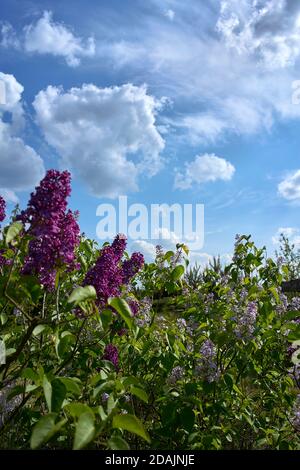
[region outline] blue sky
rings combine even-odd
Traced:
[[[300,80],[300,5],[298,0],[230,0],[226,1],[132,0],[78,0],[74,2],[1,0],[0,77],[6,88],[6,103],[0,106],[0,191],[12,204],[17,200],[24,206],[30,192],[48,168],[70,169],[73,177],[72,207],[80,210],[80,226],[90,237],[96,237],[96,207],[103,202],[116,203],[118,195],[127,195],[129,203],[201,203],[205,205],[205,243],[201,253],[193,253],[193,260],[206,261],[212,254],[221,254],[226,261],[231,252],[235,233],[252,234],[258,245],[266,245],[270,254],[275,250],[279,232],[284,231],[299,246],[300,173],[299,156],[300,101],[297,89],[293,101],[293,86],[300,88],[295,81]],[[133,248],[143,249],[150,259],[155,241],[133,242]]]

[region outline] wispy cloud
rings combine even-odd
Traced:
[[[79,65],[83,57],[93,57],[95,54],[95,42],[93,37],[86,38],[86,40],[74,34],[71,29],[61,22],[57,22],[53,20],[53,15],[51,11],[44,11],[43,15],[35,22],[29,24],[23,27],[23,31],[18,34],[9,23],[2,23],[1,33],[2,37],[0,43],[2,47],[20,49],[27,53],[44,55],[42,54],[48,54],[59,57],[63,57],[69,66],[74,67]]]

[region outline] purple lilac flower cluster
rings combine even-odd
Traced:
[[[107,344],[104,351],[103,358],[105,360],[111,361],[117,370],[118,368],[119,361],[118,348],[112,344]]]
[[[0,196],[0,222],[1,222],[5,219],[6,213],[5,215],[6,204],[5,200]]]
[[[142,267],[144,263],[144,257],[141,253],[137,252],[133,253],[130,259],[123,262],[122,271],[123,279],[123,283],[126,284],[137,274]]]
[[[234,329],[237,338],[247,340],[251,339],[253,336],[258,310],[257,303],[253,301],[248,303],[245,311],[240,315],[236,318],[237,324],[235,330]]]
[[[44,178],[31,196],[27,209],[21,213],[19,217],[23,223],[29,224],[28,234],[33,238],[29,243],[29,250],[23,268],[23,274],[30,274],[37,275],[41,283],[49,290],[54,288],[57,271],[62,267],[70,271],[79,267],[75,260],[75,248],[79,245],[80,237],[80,230],[77,221],[78,213],[67,211],[67,198],[71,192],[71,180],[70,173],[66,171],[62,172],[54,170],[49,170]]]
[[[210,383],[218,380],[220,376],[220,372],[217,365],[216,358],[217,355],[215,346],[212,341],[208,339],[202,345],[200,349],[201,358],[198,363],[195,369],[196,374],[200,376],[204,380],[208,381]]]
[[[109,297],[119,296],[121,292],[121,286],[128,283],[137,273],[140,270],[144,263],[144,256],[140,253],[133,253],[130,259],[122,262],[122,258],[126,247],[126,236],[118,234],[112,244],[106,246],[100,251],[100,255],[96,263],[88,272],[82,285],[91,285],[95,288],[97,295],[98,307],[104,307],[107,303]],[[135,305],[134,310],[137,314],[137,305]]]
[[[120,287],[123,281],[122,270],[115,255],[114,250],[112,246],[105,246],[101,251],[98,259],[95,264],[88,272],[84,280],[83,285],[92,285],[96,290],[99,308],[105,306],[109,297],[114,297],[120,295]]]
[[[139,302],[131,297],[127,300],[127,302],[130,307],[132,314],[133,317],[136,317],[138,315],[140,307]]]
[[[181,366],[177,366],[173,368],[170,375],[168,379],[168,382],[172,385],[173,385],[179,380],[183,378],[184,374],[184,370]]]

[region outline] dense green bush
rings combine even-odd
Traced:
[[[4,228],[0,246],[1,265],[0,288],[0,338],[6,349],[6,363],[0,366],[0,448],[13,448],[175,449],[300,449],[300,405],[299,401],[300,371],[298,352],[300,341],[300,298],[285,298],[279,286],[287,272],[286,267],[266,258],[264,250],[257,249],[249,237],[237,237],[232,263],[224,269],[210,267],[201,273],[185,273],[188,265],[188,247],[178,244],[176,251],[165,252],[158,247],[155,263],[142,265],[139,255],[129,258],[125,251],[125,240],[118,236],[113,245],[105,245],[100,251],[95,242],[78,235],[74,224],[72,244],[63,228],[62,247],[74,248],[74,260],[62,253],[54,263],[44,267],[42,245],[45,232],[36,228],[50,223],[46,215],[33,216],[34,205],[31,199],[31,217],[15,214],[11,224]],[[42,251],[34,262],[34,253],[42,247]],[[54,192],[48,196],[52,208]],[[67,214],[65,205],[59,215]],[[49,269],[56,277],[49,278]],[[56,219],[56,227],[63,227]]]

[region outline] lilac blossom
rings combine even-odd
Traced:
[[[112,250],[113,250],[116,262],[122,261],[121,260],[125,252],[127,241],[126,236],[123,234],[118,234],[115,238],[112,244]]]
[[[176,384],[177,381],[183,378],[184,374],[184,370],[181,366],[177,366],[173,368],[170,375],[168,379],[168,382],[173,385]]]
[[[216,352],[216,348],[212,341],[208,339],[202,345],[200,349],[201,358],[198,363],[195,369],[196,374],[200,376],[204,380],[210,383],[219,380],[220,372],[217,365],[216,358],[217,354]]]
[[[186,320],[184,318],[180,318],[176,320],[176,323],[179,329],[185,330],[187,326]]]
[[[256,319],[258,311],[257,303],[253,301],[248,303],[245,311],[240,315],[237,316],[236,320],[237,324],[235,330],[236,336],[240,339],[248,340],[252,338],[255,328]]]
[[[133,253],[130,259],[124,261],[122,267],[123,283],[126,284],[135,276],[142,267],[144,263],[144,257],[141,253],[137,252],[136,252],[134,253]]]
[[[151,313],[152,304],[151,299],[147,297],[146,297],[139,301],[139,310],[138,315],[136,318],[136,324],[140,327],[148,326],[151,322],[151,318],[150,311]]]
[[[6,207],[6,203],[4,199],[0,196],[0,222],[2,222],[5,218],[6,216],[5,211]]]
[[[300,311],[300,297],[293,297],[291,300],[290,305],[289,303],[288,309],[291,311]]]
[[[104,307],[107,303],[109,297],[120,296],[120,287],[123,281],[122,269],[119,265],[117,257],[112,246],[106,246],[100,251],[100,255],[95,264],[88,272],[84,280],[83,285],[91,285],[95,288],[97,295],[97,299],[99,307]]]
[[[288,299],[286,295],[280,292],[279,295],[279,303],[275,308],[276,312],[280,315],[284,314],[287,311],[288,307]]]
[[[105,348],[103,358],[105,360],[112,362],[116,369],[118,369],[119,358],[118,355],[118,348],[112,344],[108,344]]]
[[[54,170],[49,170],[44,178],[31,196],[27,209],[20,214],[19,218],[24,223],[29,224],[28,233],[32,238],[29,243],[28,254],[24,261],[23,274],[28,274],[37,275],[41,283],[50,291],[54,288],[57,272],[60,268],[69,271],[79,268],[75,261],[75,248],[79,245],[80,237],[79,239],[80,231],[77,221],[78,213],[66,212],[67,206],[67,197],[71,194],[70,177],[70,173],[66,171],[62,172]]]
[[[102,402],[106,402],[108,400],[109,396],[109,394],[105,392],[103,394],[102,392],[101,398]]]
[[[97,303],[100,308],[104,307],[107,303],[109,297],[118,297],[121,293],[121,286],[129,283],[133,276],[140,270],[144,263],[144,258],[142,254],[138,253],[133,253],[130,259],[122,262],[122,257],[126,247],[126,237],[123,235],[117,235],[112,244],[104,247],[100,250],[100,254],[95,264],[88,272],[84,280],[83,285],[91,285],[95,288],[97,295]],[[137,305],[135,305],[133,314],[137,314]]]
[[[138,301],[132,298],[129,298],[127,301],[127,302],[130,307],[132,314],[133,317],[135,317],[137,316],[139,312],[140,306]]]

